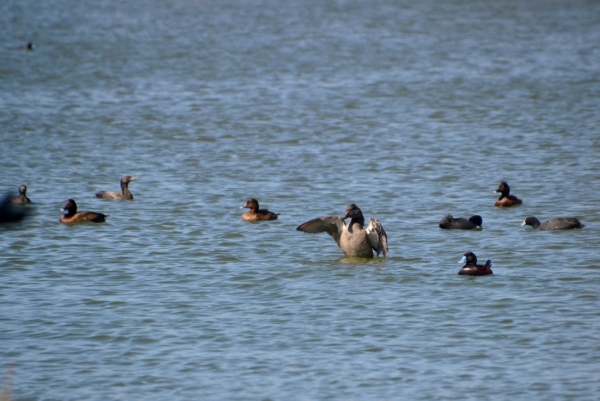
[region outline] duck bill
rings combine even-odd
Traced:
[[[457,263],[461,264],[466,263],[467,259],[466,256],[462,256],[464,257]]]

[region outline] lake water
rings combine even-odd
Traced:
[[[13,400],[322,400],[396,399],[429,400],[597,400],[600,393],[600,156],[600,3],[592,1],[460,1],[173,0],[129,1],[7,0],[0,3],[0,169],[0,189],[15,193],[19,184],[27,184],[32,214],[23,224],[0,226],[0,379]],[[356,203],[367,217],[378,217],[388,234],[390,255],[370,261],[346,259],[329,236],[297,232],[295,226],[318,216],[342,214],[349,203]],[[547,232],[520,227],[524,217],[577,216],[586,226],[583,230]],[[80,209],[110,214],[107,224],[60,225],[60,209],[67,198],[76,199]],[[458,277],[458,261],[467,250],[493,262],[494,276]],[[239,220],[248,196],[281,215],[279,221],[251,224]],[[140,176],[129,186],[136,200],[129,202],[92,199],[97,190],[116,189],[122,175]],[[447,212],[459,217],[483,216],[483,229],[471,231],[440,230],[437,224]],[[496,185],[505,179],[524,205],[508,209],[494,208]],[[31,40],[34,52],[16,49]]]

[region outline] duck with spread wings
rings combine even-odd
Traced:
[[[378,256],[381,252],[385,256],[388,252],[387,235],[378,219],[370,218],[368,226],[364,229],[365,220],[363,215],[361,209],[354,204],[350,204],[346,209],[344,217],[336,216],[332,216],[320,217],[306,222],[297,227],[297,230],[309,233],[317,233],[326,232],[334,239],[342,251],[349,257],[373,258],[373,250]],[[347,223],[344,221],[349,218],[352,219]]]

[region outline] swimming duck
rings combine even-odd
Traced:
[[[336,242],[347,257],[354,257],[373,258],[373,250],[378,256],[381,252],[385,256],[388,252],[387,235],[378,219],[370,218],[368,227],[364,229],[364,217],[360,208],[353,203],[346,208],[345,217],[333,216],[320,217],[306,222],[298,226],[296,230],[311,233],[316,233],[327,232]],[[348,224],[344,223],[347,218],[351,219]]]
[[[20,185],[18,188],[19,192],[19,196],[10,196],[8,199],[9,203],[14,204],[24,204],[31,203],[31,200],[26,196],[27,186],[25,185]]]
[[[477,215],[472,216],[468,219],[462,218],[453,218],[453,215],[448,214],[439,222],[439,227],[443,229],[454,229],[469,230],[477,227],[481,228],[482,224],[482,220],[481,216]]]
[[[29,42],[25,45],[23,45],[18,48],[22,50],[26,50],[30,51],[34,49],[33,43],[31,42]]]
[[[503,181],[499,185],[495,191],[496,193],[500,192],[502,194],[495,203],[495,206],[502,207],[507,207],[522,204],[522,200],[514,195],[510,195],[510,188],[507,183]]]
[[[10,200],[11,196],[7,194],[0,196],[0,224],[7,223],[15,223],[20,221],[24,219],[28,214],[27,208],[16,208],[11,206]]]
[[[467,251],[458,263],[465,263],[457,275],[465,275],[478,276],[489,275],[493,274],[491,269],[492,263],[490,259],[486,261],[485,265],[477,265],[477,258],[475,254],[469,251]]]
[[[577,218],[571,217],[566,217],[554,218],[542,223],[535,217],[528,217],[523,221],[522,226],[528,225],[533,227],[533,229],[546,230],[557,230],[576,229],[583,228],[585,225],[580,222]]]
[[[278,219],[279,213],[274,213],[269,211],[265,209],[259,209],[259,204],[257,200],[253,198],[249,198],[246,202],[240,209],[246,208],[250,208],[250,211],[244,213],[241,217],[242,220],[255,222],[257,221],[270,220],[274,220]]]
[[[88,221],[96,223],[101,223],[105,222],[108,216],[101,213],[82,211],[77,213],[77,207],[76,202],[72,199],[68,199],[61,210],[66,213],[60,217],[60,223],[65,224],[72,224],[81,222]]]
[[[129,190],[128,186],[130,182],[137,179],[137,177],[127,176],[123,176],[120,180],[121,192],[117,191],[101,191],[96,193],[95,196],[97,198],[117,200],[133,200],[133,196]]]

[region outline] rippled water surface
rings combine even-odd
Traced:
[[[15,192],[19,184],[27,184],[32,214],[23,224],[0,226],[0,378],[14,400],[367,399],[461,400],[506,399],[549,400],[596,400],[600,391],[600,265],[598,228],[600,224],[600,3],[589,1],[268,1],[9,1],[0,2],[0,144],[1,190]],[[381,221],[389,237],[390,256],[369,261],[346,259],[327,234],[311,235],[295,231],[297,225],[316,216],[342,214],[350,202]],[[110,214],[107,224],[60,225],[60,208],[66,198],[75,198],[80,208]],[[519,226],[525,217],[577,216],[587,226],[579,231],[545,232]],[[458,276],[458,261],[467,249],[493,262],[494,276],[473,278]],[[264,207],[281,214],[278,221],[255,224],[240,221],[240,207],[248,197],[256,197]],[[481,214],[483,230],[441,231],[437,224],[446,213],[464,217]],[[97,190],[116,189],[122,175],[140,176],[130,185],[135,201],[110,201],[91,198]],[[525,204],[511,209],[494,208],[495,188],[504,179]],[[17,50],[31,40],[35,51]]]

